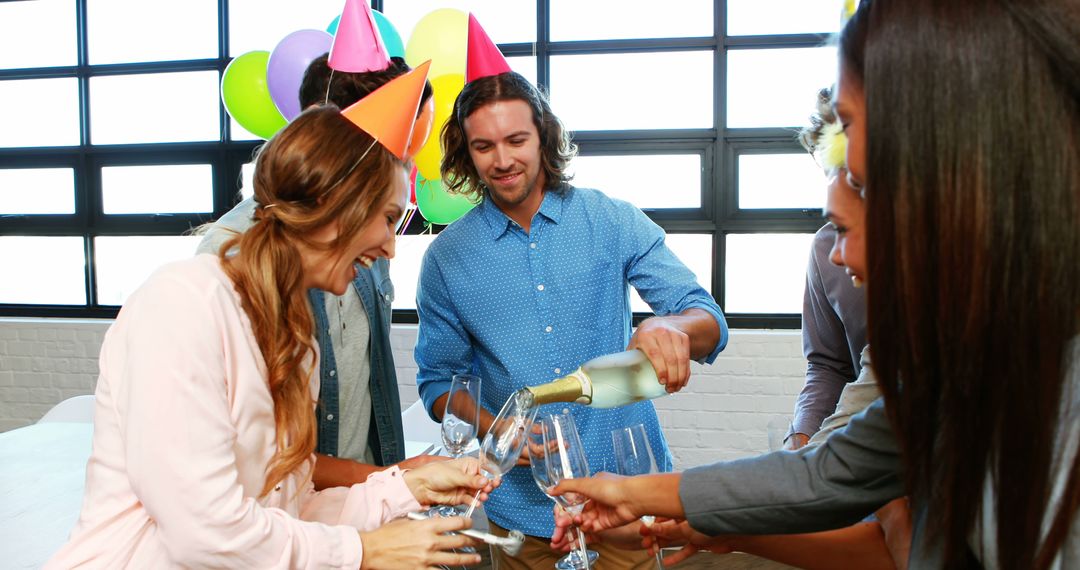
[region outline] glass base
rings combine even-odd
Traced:
[[[467,507],[464,505],[453,506],[447,505],[437,505],[430,508],[427,514],[431,517],[440,517],[445,518],[449,517],[462,516]]]
[[[587,565],[581,558],[579,549],[575,549],[555,563],[555,570],[587,570],[593,566],[599,557],[598,553],[591,550],[586,550],[588,561]]]

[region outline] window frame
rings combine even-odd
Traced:
[[[33,317],[114,318],[120,307],[98,305],[95,280],[94,237],[121,235],[178,235],[221,216],[239,201],[241,169],[262,141],[231,141],[231,120],[219,100],[220,139],[212,141],[94,146],[90,142],[89,78],[109,75],[216,70],[220,77],[229,63],[229,0],[218,0],[218,58],[193,60],[89,65],[87,48],[87,0],[76,0],[77,66],[0,70],[0,80],[76,77],[79,91],[80,133],[79,146],[0,149],[0,168],[72,167],[75,174],[75,213],[70,215],[0,215],[0,235],[82,236],[86,261],[84,276],[88,305],[82,306],[0,304],[0,316]],[[499,45],[505,56],[536,56],[538,83],[545,89],[550,80],[550,57],[560,55],[709,50],[713,52],[714,109],[713,128],[576,132],[573,137],[581,155],[646,154],[699,154],[702,158],[701,208],[645,209],[645,213],[668,232],[711,234],[713,239],[711,292],[723,308],[726,236],[733,233],[814,233],[824,222],[818,209],[738,209],[738,156],[750,153],[801,152],[793,128],[726,128],[726,58],[729,50],[813,47],[825,46],[829,34],[726,36],[726,0],[713,0],[713,36],[702,37],[633,39],[550,42],[548,25],[551,0],[537,0],[537,42]],[[209,163],[213,170],[213,213],[204,214],[152,214],[102,215],[101,167],[108,166]],[[725,314],[731,328],[799,329],[800,314]],[[417,323],[416,310],[394,309],[393,323]],[[429,230],[416,219],[406,231],[413,234]],[[370,0],[372,8],[382,9],[383,0]],[[635,324],[650,315],[635,313]],[[812,100],[807,93],[807,112]]]

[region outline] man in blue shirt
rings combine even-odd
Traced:
[[[592,190],[571,187],[564,169],[576,150],[542,94],[519,74],[506,72],[470,81],[458,96],[453,114],[444,131],[442,173],[451,190],[471,194],[480,204],[437,236],[424,257],[416,298],[420,325],[416,351],[419,392],[431,416],[439,421],[453,374],[472,373],[482,377],[481,438],[506,399],[520,387],[548,382],[596,356],[636,347],[647,354],[670,393],[680,390],[689,380],[691,358],[711,363],[727,343],[727,326],[718,305],[664,243],[665,232],[633,205]],[[503,477],[502,486],[491,497],[485,507],[495,533],[517,528],[530,537],[516,560],[495,552],[498,568],[548,568],[561,556],[546,544],[553,531],[553,503],[537,488],[528,469],[514,469]],[[578,405],[552,404],[572,410],[593,472],[612,462],[611,430],[639,423],[645,425],[660,470],[671,471],[672,459],[651,401],[614,409],[595,409]],[[600,568],[648,567],[653,562],[648,553],[624,553],[600,546]],[[634,287],[657,315],[642,322],[631,337],[630,285]]]

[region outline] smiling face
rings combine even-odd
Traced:
[[[857,288],[866,279],[865,204],[857,191],[848,184],[845,170],[841,170],[831,180],[828,188],[825,215],[836,230],[836,240],[830,254],[830,261],[837,266],[844,267]]]
[[[480,107],[464,120],[463,125],[470,157],[480,178],[487,187],[494,203],[512,218],[521,223],[518,215],[524,216],[525,224],[538,209],[543,197],[542,189],[545,183],[541,167],[540,137],[533,120],[532,110],[525,101],[517,99],[494,102]]]
[[[408,204],[408,187],[405,170],[395,167],[395,175],[391,177],[393,187],[382,202],[376,206],[370,219],[358,232],[336,249],[321,251],[310,251],[303,255],[305,271],[304,287],[317,288],[339,295],[343,295],[357,275],[356,263],[369,268],[378,257],[394,258],[396,230]],[[340,227],[336,221],[312,233],[312,239],[319,243],[330,243],[338,237]]]

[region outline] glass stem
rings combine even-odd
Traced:
[[[463,516],[470,519],[478,503],[478,499],[480,494],[483,490],[479,490],[474,496],[469,507]]]
[[[584,533],[579,527],[575,527],[577,535],[578,543],[580,554],[580,558],[586,569],[590,568],[588,553]]]

